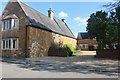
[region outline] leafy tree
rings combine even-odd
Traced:
[[[98,11],[95,13],[91,14],[90,18],[88,20],[87,30],[90,38],[96,38],[96,39],[98,43],[99,49],[114,49],[116,47],[118,50],[120,47],[120,7],[118,7],[114,10],[116,11],[111,11],[110,14],[106,12],[102,11]]]
[[[106,44],[106,39],[105,41],[106,35],[106,27],[107,29],[109,19],[108,18],[108,13],[107,13],[103,11],[98,11],[95,13],[91,14],[90,18],[88,20],[87,30],[90,38],[96,38],[97,42],[98,40],[99,49],[104,49],[104,48]]]
[[[117,26],[117,30],[118,36],[117,40],[118,38],[118,49],[120,49],[120,6],[115,9],[116,11],[116,16],[115,16],[117,20],[116,24]]]

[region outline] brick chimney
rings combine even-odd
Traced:
[[[54,13],[52,9],[50,8],[49,8],[48,12],[48,16],[52,21],[54,17]]]

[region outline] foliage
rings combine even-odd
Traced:
[[[63,43],[59,42],[60,43],[52,43],[49,49],[50,50],[52,50],[62,48]]]
[[[120,33],[120,7],[118,7],[114,10],[116,11],[110,11],[112,12],[108,13],[104,11],[98,11],[95,13],[91,14],[90,18],[88,20],[87,30],[90,38],[96,38],[96,39],[98,42],[99,49],[113,49],[114,47],[119,48],[116,46],[119,46],[120,38],[119,31]],[[113,44],[117,45],[113,47]],[[119,44],[116,44],[117,43]]]
[[[64,43],[63,48],[67,50],[67,51],[70,55],[71,56],[73,54],[74,50],[73,46],[69,44],[65,44]]]
[[[81,50],[80,46],[77,45],[76,50]]]
[[[88,19],[88,23],[87,30],[89,34],[89,37],[92,38],[96,38],[96,39],[98,42],[99,45],[100,43],[99,48],[102,49],[104,48],[105,41],[104,41],[106,33],[105,31],[107,27],[108,23],[108,14],[105,12],[101,11],[97,11],[96,13],[91,14],[90,18]]]
[[[58,43],[52,43],[49,49],[50,50],[58,50],[62,51],[60,50],[68,52],[70,57],[71,55],[72,57],[72,55],[74,51],[74,50],[73,46],[69,44],[66,44],[62,45],[64,44],[60,42]]]
[[[73,56],[74,55],[76,56],[82,54],[81,51],[82,50],[74,50]]]

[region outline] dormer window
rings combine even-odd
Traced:
[[[19,20],[18,20],[17,16],[13,15],[8,15],[10,16],[6,16],[3,20],[3,30],[6,30],[17,29],[19,25],[17,24],[19,24]]]

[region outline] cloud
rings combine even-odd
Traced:
[[[76,17],[73,19],[76,23],[77,21],[78,26],[85,25],[83,26],[87,26],[87,21],[89,17],[84,18]]]
[[[58,14],[58,15],[63,18],[66,17],[68,17],[68,14],[62,11]]]

